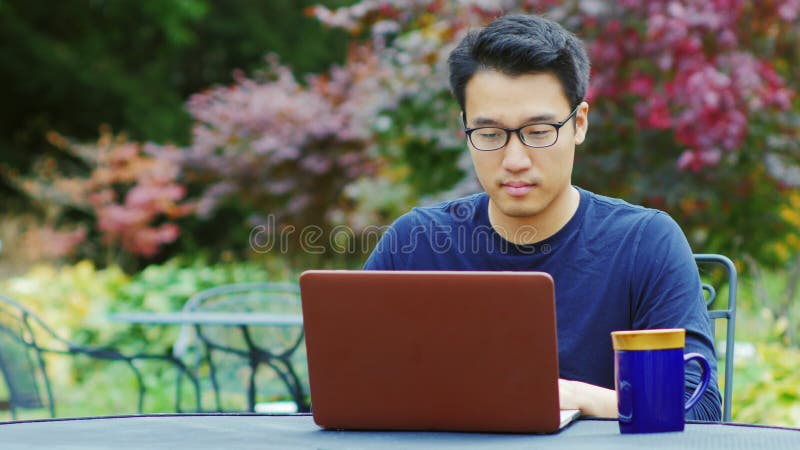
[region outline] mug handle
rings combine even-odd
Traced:
[[[686,403],[685,410],[687,412],[695,405],[707,388],[710,381],[710,366],[706,358],[702,355],[698,353],[689,353],[684,356],[684,363],[694,360],[698,362],[701,366],[702,370],[701,383],[696,388]]]

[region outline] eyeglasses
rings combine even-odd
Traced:
[[[560,128],[576,115],[579,104],[572,111],[567,118],[560,122],[556,123],[538,123],[526,125],[519,128],[513,129],[498,127],[487,127],[465,128],[464,130],[470,142],[475,149],[481,151],[492,151],[502,149],[508,142],[510,137],[510,133],[516,133],[522,143],[528,147],[537,148],[548,147],[554,145],[557,141]]]

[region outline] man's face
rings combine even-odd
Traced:
[[[554,208],[558,202],[565,201],[570,188],[575,146],[583,142],[588,124],[587,119],[588,104],[582,103],[579,107],[575,118],[560,128],[556,143],[550,147],[532,148],[523,144],[513,132],[504,148],[493,151],[478,151],[469,143],[472,159],[479,181],[495,206],[494,210],[507,218],[525,219],[533,217]],[[477,71],[467,84],[465,90],[466,126],[470,128],[485,126],[496,126],[506,128],[515,128],[534,123],[557,123],[568,117],[572,110],[560,84],[555,75],[548,73],[527,74],[513,77],[494,71]]]

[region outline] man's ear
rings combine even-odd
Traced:
[[[588,129],[589,124],[588,119],[589,104],[586,102],[582,102],[578,107],[578,111],[576,112],[575,123],[575,144],[579,145],[584,142]]]

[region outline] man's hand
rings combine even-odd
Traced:
[[[560,409],[579,409],[582,415],[609,418],[617,418],[618,415],[616,391],[585,383],[571,380],[559,379],[559,389]]]

